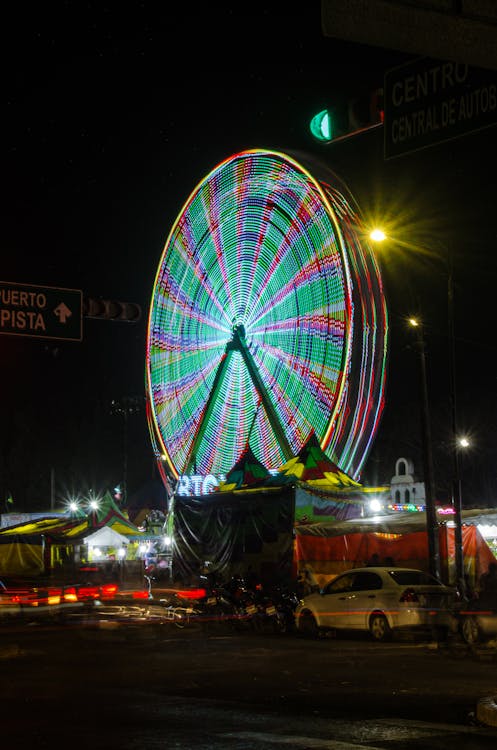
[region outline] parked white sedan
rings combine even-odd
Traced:
[[[421,570],[391,567],[368,567],[352,569],[337,576],[320,591],[305,596],[295,610],[295,622],[298,632],[315,637],[325,630],[345,630],[368,631],[375,641],[388,640],[396,630],[421,629],[445,635],[456,626],[452,612],[456,594],[455,589],[444,585],[432,576]]]

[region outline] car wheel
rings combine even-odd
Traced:
[[[313,614],[309,611],[304,611],[300,617],[300,629],[302,633],[306,636],[311,638],[315,638],[319,637],[319,628],[315,618]]]
[[[478,643],[481,639],[480,629],[479,628],[476,619],[472,616],[468,616],[463,619],[461,627],[461,631],[463,639],[468,645],[474,645]]]
[[[370,617],[369,628],[370,633],[373,639],[378,642],[383,642],[388,640],[391,638],[392,632],[387,620],[385,616],[381,614],[374,614]]]

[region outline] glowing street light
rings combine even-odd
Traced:
[[[387,238],[385,233],[379,228],[375,228],[370,232],[369,236],[372,241],[377,242],[382,242]]]
[[[378,498],[374,498],[370,501],[369,506],[370,510],[374,513],[379,513],[383,508],[382,504]]]

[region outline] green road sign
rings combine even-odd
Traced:
[[[82,341],[82,291],[71,289],[38,286],[27,284],[20,284],[13,282],[0,282],[0,334],[18,335],[23,336],[78,341]]]

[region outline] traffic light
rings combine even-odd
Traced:
[[[358,95],[345,99],[338,99],[332,104],[312,117],[310,124],[310,131],[314,138],[323,143],[330,143],[337,140],[349,137],[376,127],[383,123],[383,89],[376,89],[363,95]]]
[[[327,143],[332,141],[334,138],[343,133],[343,125],[339,122],[340,116],[344,112],[338,108],[330,107],[319,112],[311,119],[310,126],[311,133],[316,140]]]
[[[141,316],[141,308],[138,304],[113,300],[98,299],[85,297],[83,300],[83,315],[88,318],[109,320],[125,322],[136,322],[140,320]]]

